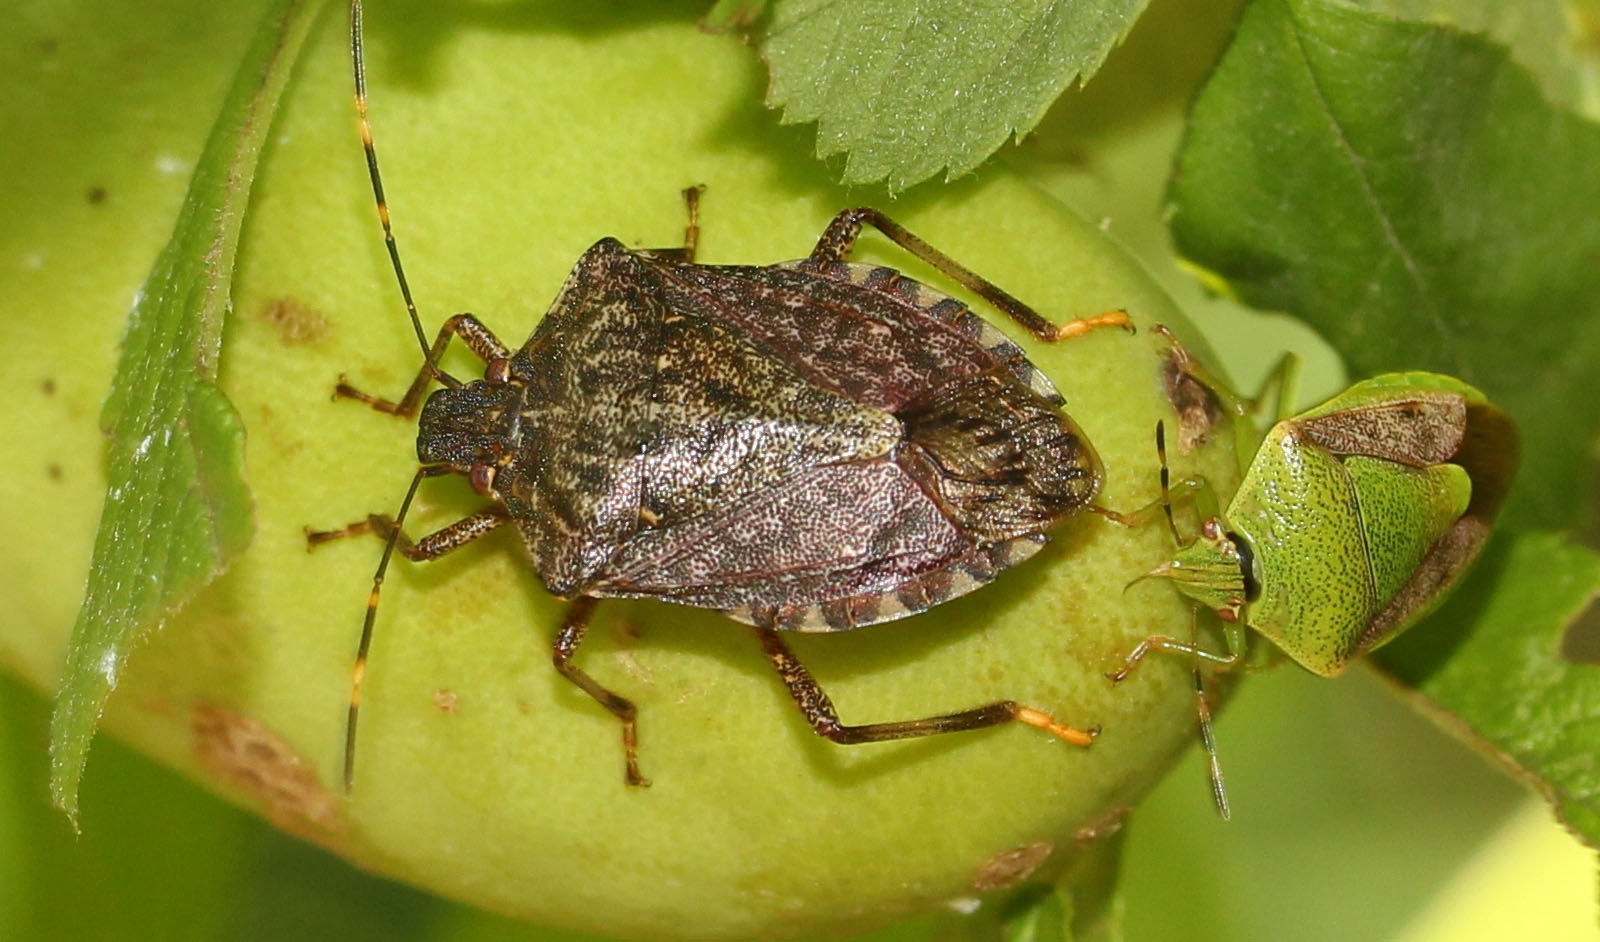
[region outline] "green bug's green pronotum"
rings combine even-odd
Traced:
[[[1138,645],[1112,677],[1121,681],[1151,649],[1183,652],[1225,668],[1239,664],[1246,654],[1245,628],[1254,629],[1303,667],[1322,676],[1338,675],[1352,659],[1387,642],[1436,607],[1459,580],[1485,543],[1516,467],[1518,439],[1514,423],[1473,386],[1442,374],[1410,372],[1382,375],[1359,383],[1319,406],[1276,423],[1266,435],[1227,510],[1204,521],[1198,538],[1148,575],[1171,580],[1179,590],[1215,611],[1224,624],[1228,654],[1217,654],[1169,637],[1151,637]]]

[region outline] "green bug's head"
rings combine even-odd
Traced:
[[[1178,590],[1213,610],[1225,621],[1241,621],[1243,605],[1256,594],[1250,590],[1257,584],[1254,576],[1252,555],[1247,542],[1225,530],[1220,519],[1212,517],[1204,521],[1199,537],[1188,546],[1181,549],[1172,560],[1153,569],[1142,578],[1158,577],[1171,580]]]

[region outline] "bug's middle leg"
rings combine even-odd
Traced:
[[[1006,699],[972,709],[918,719],[849,726],[841,722],[831,700],[800,661],[791,652],[775,630],[757,627],[756,631],[765,652],[793,698],[816,733],[836,743],[849,744],[895,740],[984,728],[1012,721],[1018,721],[1044,730],[1073,745],[1088,747],[1099,733],[1098,726],[1083,730],[1059,722],[1043,711]]]
[[[651,783],[640,772],[637,759],[636,707],[634,703],[601,685],[581,669],[569,662],[585,635],[589,618],[598,599],[582,595],[569,606],[553,647],[553,663],[557,670],[620,720],[626,767],[626,781],[628,785],[647,786]]]
[[[1133,331],[1128,313],[1119,310],[1073,320],[1062,324],[1052,323],[1032,308],[987,279],[975,273],[875,209],[861,207],[840,211],[830,223],[806,261],[815,268],[844,260],[852,249],[863,224],[871,225],[904,249],[990,303],[1040,340],[1054,342],[1078,336],[1103,327],[1120,327]]]

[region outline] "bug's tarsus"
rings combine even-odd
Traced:
[[[1231,818],[1231,810],[1226,791],[1213,725],[1210,698],[1205,686],[1202,668],[1197,664],[1192,671],[1196,698],[1196,709],[1203,748],[1207,756],[1209,778],[1215,804],[1220,817],[1225,821]]]
[[[1009,700],[999,701],[972,709],[918,719],[848,726],[841,722],[831,700],[774,629],[757,627],[756,632],[764,650],[792,697],[815,732],[835,743],[852,744],[903,739],[984,728],[1016,720],[1043,729],[1071,744],[1088,747],[1099,733],[1098,726],[1085,730],[1062,724],[1044,712]]]
[[[594,597],[580,596],[569,607],[554,643],[552,661],[559,672],[618,718],[622,725],[622,735],[626,766],[625,778],[628,785],[647,787],[651,783],[640,772],[637,759],[636,707],[634,703],[601,685],[581,669],[570,663],[570,659],[583,639],[586,632],[589,618],[597,601]]]
[[[699,201],[705,189],[704,184],[698,184],[686,188],[681,192],[685,201],[687,213],[683,250],[683,255],[685,263],[693,263],[696,257],[700,233],[699,210]]]
[[[859,207],[838,212],[819,240],[806,262],[814,269],[844,261],[849,255],[864,224],[872,226],[902,248],[984,299],[1040,340],[1053,343],[1106,327],[1120,327],[1132,332],[1134,328],[1126,311],[1114,311],[1055,325],[1029,306],[987,279],[975,273],[877,210],[867,207]]]
[[[654,257],[686,265],[693,265],[696,259],[700,233],[699,210],[699,201],[706,188],[702,183],[685,188],[681,191],[687,214],[683,246],[677,247],[661,248],[635,251]]]

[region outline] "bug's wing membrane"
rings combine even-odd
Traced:
[[[592,594],[656,597],[698,606],[721,609],[802,607],[842,597],[889,593],[907,579],[940,568],[968,554],[972,548],[929,497],[893,460],[885,459],[870,462],[815,466],[709,514],[669,529],[643,531],[623,545],[590,587]]]

